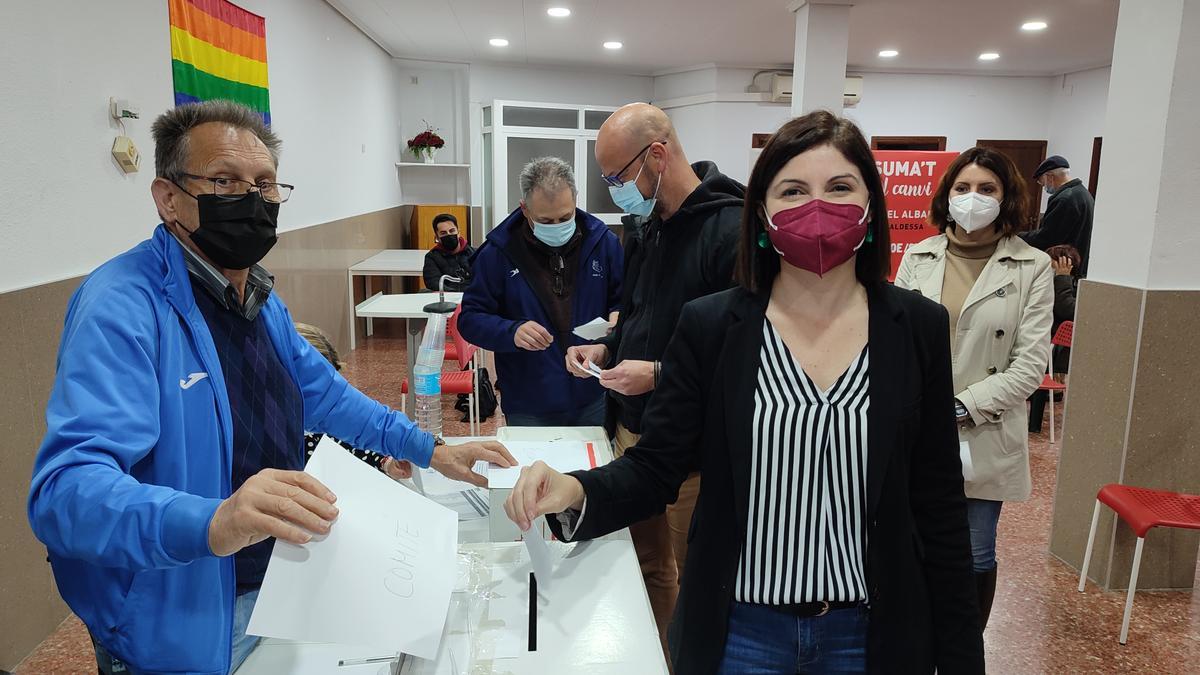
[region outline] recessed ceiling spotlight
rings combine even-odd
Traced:
[[[894,58],[900,53],[896,50],[889,49],[887,50],[883,50],[878,53],[878,56],[884,58]]]
[[[978,57],[979,60],[986,61],[991,61],[1000,58],[1000,54],[993,52],[984,52],[986,53],[981,53]]]
[[[571,16],[571,11],[569,8],[561,7],[552,7],[547,10],[547,14],[552,17],[559,18],[565,18]]]
[[[603,43],[603,48],[611,50],[618,50],[623,47],[623,43],[619,41],[607,41]]]
[[[507,47],[509,44],[509,40],[502,38],[493,38],[489,40],[489,45],[496,47]]]
[[[1046,29],[1048,25],[1045,21],[1030,21],[1022,24],[1021,29],[1025,31],[1040,31]]]

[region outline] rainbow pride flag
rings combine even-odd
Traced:
[[[180,105],[204,100],[227,99],[242,103],[260,113],[268,125],[270,121],[265,34],[265,19],[224,0],[168,0],[175,104]]]

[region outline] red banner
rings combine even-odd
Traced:
[[[873,154],[882,179],[884,193],[886,197],[892,260],[890,279],[894,279],[904,251],[913,244],[938,234],[938,230],[927,223],[932,197],[943,174],[959,153],[928,151],[891,151],[875,150]]]

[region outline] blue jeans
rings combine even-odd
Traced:
[[[967,508],[974,573],[984,573],[996,569],[996,543],[997,527],[1003,502],[968,498]]]
[[[234,616],[232,655],[230,673],[235,672],[261,640],[258,636],[246,636],[246,629],[260,591],[256,590],[238,596],[235,603]],[[92,637],[93,646],[100,675],[119,675],[135,672],[112,655]]]
[[[510,426],[535,427],[582,426],[603,426],[605,418],[605,397],[601,396],[597,401],[581,409],[554,413],[538,414],[505,414],[506,423]]]
[[[250,636],[245,633],[259,593],[259,589],[237,596],[234,611],[234,622],[232,636],[233,641],[232,646],[230,673],[235,672],[257,646],[261,638],[257,636]]]
[[[799,618],[768,606],[734,602],[731,606],[725,652],[718,670],[719,675],[775,675],[783,673],[866,673],[868,610],[865,606],[835,610],[821,617]]]

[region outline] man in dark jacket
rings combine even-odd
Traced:
[[[713,162],[689,163],[671,121],[661,109],[645,104],[630,104],[615,112],[599,130],[595,156],[616,204],[627,213],[641,217],[641,226],[627,237],[625,287],[621,315],[613,332],[596,345],[569,349],[568,368],[580,376],[578,364],[589,360],[604,369],[600,383],[609,390],[608,424],[618,454],[635,445],[643,429],[643,413],[658,379],[661,360],[685,302],[732,287],[732,273],[743,206],[744,186],[720,173]],[[699,488],[699,475],[693,475],[680,489],[678,501],[664,514],[630,528],[658,627],[663,638],[672,615],[687,548],[687,533]]]
[[[1094,208],[1094,198],[1080,180],[1071,178],[1069,163],[1063,157],[1055,155],[1048,158],[1039,165],[1034,175],[1035,179],[1050,195],[1039,229],[1019,235],[1028,243],[1043,251],[1057,245],[1072,245],[1082,257],[1077,273],[1082,277],[1086,276],[1090,253]]]
[[[571,166],[559,158],[547,157],[531,161],[521,173],[520,182],[523,198],[520,207],[492,231],[474,260],[475,277],[464,294],[458,327],[465,340],[495,353],[502,408],[508,424],[516,426],[601,426],[604,421],[604,390],[597,379],[576,379],[567,372],[563,359],[569,346],[588,344],[572,330],[599,317],[611,322],[620,302],[624,260],[619,241],[603,222],[576,207],[577,188]]]
[[[447,275],[460,278],[461,282],[446,280],[444,290],[459,292],[465,290],[470,283],[472,274],[470,260],[476,250],[468,245],[465,237],[460,236],[457,220],[453,214],[444,213],[436,216],[433,221],[433,228],[436,234],[438,243],[426,255],[423,270],[423,278],[426,287],[431,290],[441,290],[438,285],[442,276]]]

